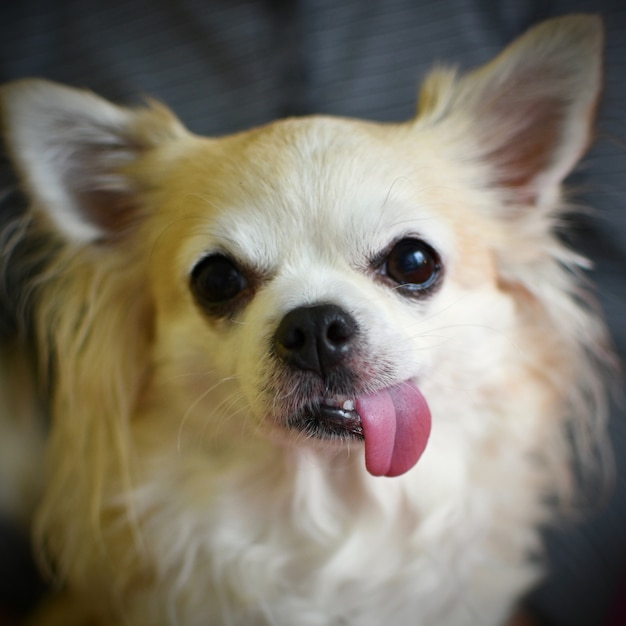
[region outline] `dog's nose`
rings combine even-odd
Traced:
[[[352,316],[336,305],[323,304],[296,308],[286,314],[280,323],[274,336],[274,343],[277,354],[286,362],[300,369],[314,371],[325,377],[329,369],[341,361],[350,350],[357,331],[357,324]]]

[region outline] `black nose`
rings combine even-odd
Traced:
[[[350,352],[357,329],[356,323],[352,316],[336,305],[325,304],[296,308],[286,314],[280,323],[274,336],[274,343],[277,354],[286,362],[300,369],[314,371],[325,377],[329,369],[341,361]]]

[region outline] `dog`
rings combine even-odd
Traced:
[[[47,626],[353,625],[494,626],[507,623],[519,599],[542,575],[540,528],[558,514],[554,503],[575,497],[574,460],[606,457],[604,372],[610,359],[606,329],[580,274],[586,263],[560,237],[569,205],[561,185],[589,146],[601,84],[602,24],[596,16],[576,15],[549,20],[529,30],[484,67],[459,75],[454,69],[436,68],[423,83],[414,120],[384,124],[322,116],[293,118],[222,138],[195,137],[163,104],[121,108],[89,92],[34,79],[7,84],[0,92],[5,142],[30,206],[16,238],[4,236],[6,267],[32,263],[20,291],[27,338],[4,345],[4,429],[42,411],[10,398],[35,393],[19,381],[35,381],[49,416],[46,435],[39,435],[41,455],[39,498],[29,497],[34,543],[58,586],[32,623]],[[28,361],[24,344],[34,346],[35,365],[17,368],[11,363]],[[30,240],[30,257],[14,252]]]

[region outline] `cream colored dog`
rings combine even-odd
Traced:
[[[42,498],[35,511],[35,538],[63,589],[38,618],[37,624],[90,625],[487,626],[505,623],[518,597],[538,578],[539,525],[552,515],[546,501],[571,490],[570,466],[575,450],[589,456],[603,438],[604,328],[583,298],[576,270],[582,261],[554,234],[566,207],[559,185],[587,148],[601,80],[602,29],[597,17],[575,16],[548,21],[524,35],[488,65],[461,77],[441,68],[427,78],[415,119],[403,124],[380,124],[327,117],[291,119],[218,140],[192,136],[165,107],[119,108],[89,93],[33,79],[8,85],[0,91],[7,144],[32,206],[26,236],[45,240],[46,267],[24,289],[33,312],[39,362],[51,395]]]

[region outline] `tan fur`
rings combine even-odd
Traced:
[[[599,84],[601,29],[596,18],[580,16],[549,22],[532,31],[485,68],[460,78],[443,69],[426,80],[416,120],[389,125],[321,117],[287,120],[218,140],[193,137],[160,104],[139,110],[121,109],[88,94],[37,81],[9,85],[0,92],[9,147],[31,198],[35,225],[29,230],[51,241],[46,271],[35,279],[31,300],[41,363],[52,363],[51,431],[46,446],[46,480],[35,523],[36,541],[65,590],[35,621],[43,626],[277,624],[307,626],[386,623],[489,626],[503,623],[518,596],[538,577],[539,526],[550,519],[549,496],[572,496],[571,465],[577,451],[585,461],[607,453],[604,437],[604,369],[610,361],[604,327],[581,287],[576,258],[554,233],[565,208],[559,183],[587,146]],[[433,428],[426,452],[413,469],[394,479],[367,474],[359,441],[322,442],[288,431],[284,421],[305,390],[288,386],[289,375],[267,348],[281,318],[295,307],[330,301],[350,311],[358,321],[363,345],[354,368],[365,382],[355,394],[409,380],[417,381],[432,410]],[[411,300],[377,276],[370,263],[396,239],[420,235],[440,252],[444,271],[437,291]],[[201,309],[190,291],[190,273],[200,258],[223,251],[254,274],[254,286],[241,307],[220,319]],[[501,103],[543,69],[550,80],[537,82],[535,100],[518,116]],[[547,139],[522,137],[556,115],[549,89],[557,89],[561,124]],[[489,135],[486,110],[496,125]]]

